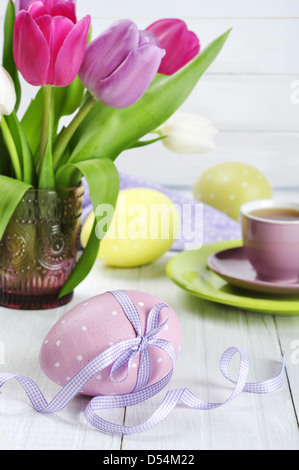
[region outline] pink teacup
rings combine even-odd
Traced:
[[[260,278],[268,281],[279,282],[296,282],[299,278],[299,202],[295,202],[268,200],[258,200],[246,204],[241,207],[241,216],[243,236],[243,241],[247,256]],[[298,219],[294,216],[298,213]],[[290,217],[293,213],[294,218]]]

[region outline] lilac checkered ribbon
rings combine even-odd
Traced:
[[[0,388],[9,380],[16,379],[22,386],[36,411],[45,414],[57,413],[66,407],[70,402],[97,373],[112,365],[110,379],[116,382],[115,375],[120,368],[127,365],[127,374],[124,380],[128,377],[133,360],[136,356],[140,355],[139,371],[136,386],[132,393],[118,396],[99,396],[92,399],[85,410],[85,416],[89,423],[102,432],[113,434],[132,434],[142,432],[156,425],[165,418],[176,406],[180,402],[191,408],[199,410],[213,410],[229,403],[240,395],[243,391],[256,394],[264,394],[273,392],[281,388],[285,381],[285,364],[283,359],[281,370],[277,376],[267,381],[255,383],[246,383],[250,362],[248,354],[236,348],[230,348],[223,354],[220,364],[221,371],[225,378],[234,384],[235,388],[229,398],[221,403],[211,403],[203,401],[186,388],[169,391],[159,407],[153,415],[142,424],[134,426],[119,425],[107,421],[98,416],[97,411],[102,409],[121,408],[135,405],[148,399],[160,392],[169,382],[172,376],[176,358],[175,348],[168,341],[157,338],[168,322],[169,318],[160,325],[160,312],[166,307],[170,313],[169,306],[163,303],[155,305],[148,315],[145,333],[143,335],[140,318],[137,310],[129,295],[122,291],[110,292],[118,301],[127,317],[132,324],[136,332],[136,338],[124,341],[113,346],[102,353],[84,367],[56,396],[49,404],[38,387],[30,378],[20,375],[0,374]],[[158,382],[149,387],[150,359],[148,348],[157,347],[165,351],[169,356],[172,362],[172,370]],[[229,374],[229,366],[232,359],[238,353],[240,357],[238,380],[234,381]]]

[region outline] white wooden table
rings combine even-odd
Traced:
[[[156,295],[172,306],[180,320],[183,332],[183,344],[172,381],[165,390],[150,400],[132,408],[104,411],[101,416],[112,421],[129,425],[141,423],[155,411],[168,389],[187,387],[204,400],[222,403],[229,395],[233,387],[224,379],[219,370],[219,361],[222,354],[228,347],[235,346],[248,352],[252,360],[249,381],[259,381],[268,379],[278,373],[283,350],[287,366],[287,379],[283,389],[270,395],[260,396],[245,393],[229,405],[210,412],[195,411],[179,405],[159,426],[144,433],[130,436],[112,436],[100,433],[86,422],[83,413],[90,398],[79,396],[59,414],[48,416],[41,415],[34,411],[19,384],[15,380],[6,384],[0,396],[0,449],[16,449],[127,450],[181,450],[230,449],[299,449],[298,415],[299,411],[299,318],[277,317],[248,312],[202,300],[186,293],[171,282],[165,274],[166,264],[174,254],[169,253],[152,265],[136,269],[124,270],[110,268],[98,261],[87,279],[77,288],[72,303],[67,306],[52,310],[32,312],[17,311],[0,308],[0,340],[4,346],[5,362],[0,368],[4,372],[23,374],[34,380],[44,393],[48,401],[59,391],[59,387],[46,378],[39,365],[38,356],[41,345],[48,332],[61,316],[73,306],[90,297],[110,290],[133,289],[149,292]],[[283,194],[285,198],[290,197],[298,199],[298,194]]]

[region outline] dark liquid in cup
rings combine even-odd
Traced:
[[[299,210],[294,209],[282,208],[269,208],[267,209],[261,209],[251,212],[251,215],[261,218],[269,220],[280,221],[299,221]]]

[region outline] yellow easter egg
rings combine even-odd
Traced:
[[[240,208],[244,203],[259,199],[265,199],[272,198],[273,194],[272,188],[264,175],[257,169],[250,165],[239,162],[228,162],[212,167],[203,173],[194,186],[194,198],[225,213],[232,218],[236,220],[240,220]]]
[[[127,268],[142,266],[154,262],[170,249],[177,237],[180,226],[180,217],[177,208],[170,199],[158,191],[142,188],[136,188],[120,192],[115,212],[109,229],[102,241],[97,258],[111,266]],[[94,212],[88,218],[82,228],[81,239],[82,246],[85,247],[92,229],[94,221]],[[105,225],[105,216],[97,226],[98,236]]]

